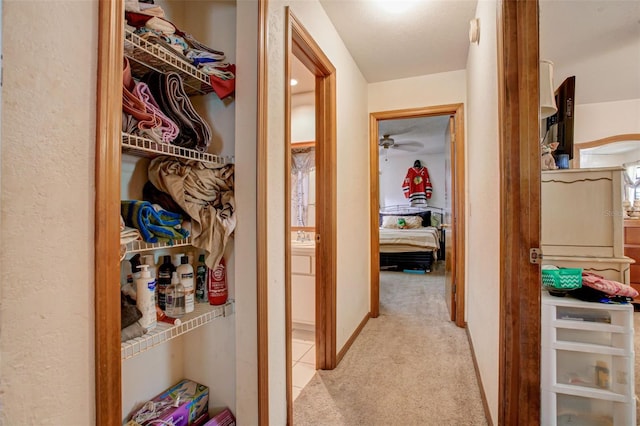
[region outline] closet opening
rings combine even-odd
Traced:
[[[380,309],[380,272],[391,269],[416,274],[442,274],[445,290],[445,300],[452,320],[460,327],[465,327],[464,308],[464,232],[464,123],[462,103],[422,108],[371,113],[370,117],[371,223],[371,317],[378,317]],[[398,246],[396,236],[400,232],[403,238],[414,238],[419,246]]]
[[[335,68],[306,30],[289,10],[288,14],[285,84],[285,140],[285,290],[287,415],[290,424],[293,418],[293,400],[318,369],[334,369],[337,363],[336,340],[336,176],[334,164],[336,156],[335,93]],[[292,85],[292,79],[297,80],[297,85]]]

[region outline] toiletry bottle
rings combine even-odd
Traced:
[[[177,271],[171,262],[171,255],[164,255],[164,261],[157,271],[158,277],[157,279],[158,283],[158,304],[161,309],[164,310],[166,309],[166,304],[165,293],[166,289],[171,283],[171,279],[172,273]]]
[[[211,305],[221,305],[226,303],[228,296],[228,292],[226,274],[226,267],[224,259],[222,257],[216,268],[208,270],[208,300]]]
[[[184,286],[180,282],[177,272],[173,272],[172,275],[171,283],[166,290],[166,308],[165,312],[168,317],[175,318],[181,318],[185,313],[185,293]]]
[[[136,305],[138,309],[142,314],[142,317],[139,321],[141,326],[145,328],[147,331],[155,328],[157,322],[156,317],[155,292],[156,282],[150,275],[148,269],[148,265],[139,265],[140,270],[140,276],[136,281],[136,288],[137,298]]]
[[[201,254],[199,257],[198,262],[196,269],[196,302],[202,303],[207,301],[207,281],[206,277],[207,273],[207,268],[204,262],[205,260],[205,255]]]
[[[142,263],[150,266],[149,267],[148,269],[151,275],[151,277],[157,280],[157,269],[155,260],[155,256],[152,254],[150,254],[142,256]]]
[[[172,255],[172,263],[176,269],[181,265],[181,260],[184,255],[181,253],[176,254]]]
[[[181,259],[181,265],[177,269],[178,276],[181,284],[184,286],[185,298],[185,312],[188,313],[192,312],[194,309],[195,298],[194,277],[193,267],[188,263],[188,257],[184,255]]]

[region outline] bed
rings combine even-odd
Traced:
[[[380,214],[379,244],[380,250],[380,268],[388,270],[423,270],[430,273],[434,261],[441,257],[444,253],[444,240],[439,227],[442,216],[441,210],[436,208],[415,208],[394,206],[381,209]]]

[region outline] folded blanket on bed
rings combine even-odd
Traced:
[[[139,230],[144,241],[153,243],[161,241],[168,241],[176,239],[182,239],[189,236],[189,232],[181,228],[182,217],[179,214],[167,211],[160,208],[156,209],[151,203],[145,201],[133,200],[123,200],[121,203],[121,212],[126,224]]]

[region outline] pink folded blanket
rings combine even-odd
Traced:
[[[638,296],[639,292],[629,285],[612,280],[609,280],[599,275],[588,272],[582,272],[582,282],[583,286],[587,286],[593,288],[611,296],[624,296],[634,298]]]

